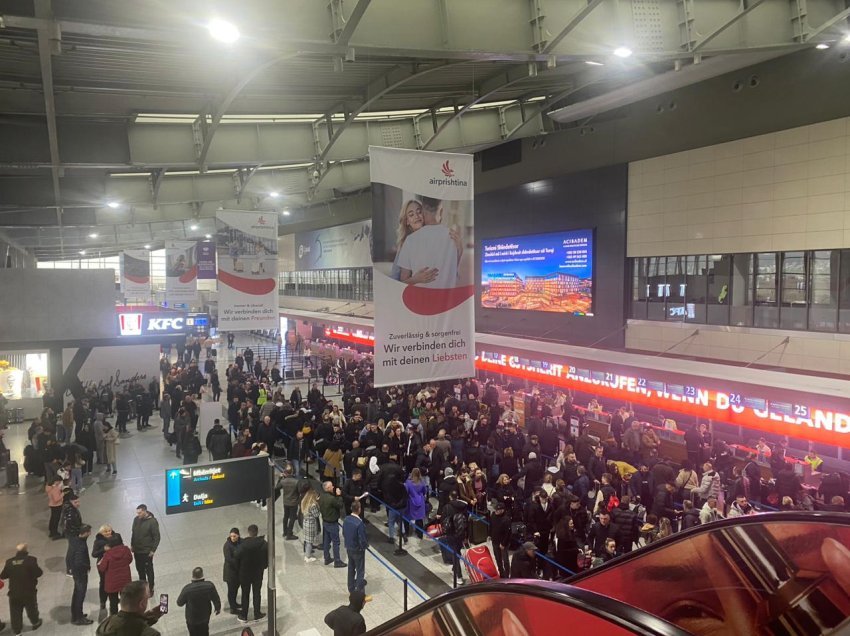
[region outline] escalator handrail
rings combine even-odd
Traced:
[[[487,581],[452,590],[433,598],[390,620],[368,631],[366,636],[381,636],[386,635],[431,612],[450,602],[474,595],[489,594],[509,594],[529,596],[571,606],[625,628],[643,636],[687,636],[688,632],[658,617],[632,606],[595,592],[565,584],[533,580],[512,580]]]

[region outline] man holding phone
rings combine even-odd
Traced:
[[[185,617],[189,636],[209,636],[209,623],[212,610],[218,615],[221,610],[221,603],[219,595],[213,583],[205,581],[203,569],[199,566],[193,569],[191,582],[182,589],[176,604],[181,607],[185,606]]]

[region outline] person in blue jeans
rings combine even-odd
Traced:
[[[365,525],[361,517],[361,505],[358,500],[351,503],[351,514],[346,517],[343,522],[343,539],[348,558],[348,589],[350,594],[356,591],[363,591],[366,585],[365,572],[365,552],[368,547],[368,541],[365,529]],[[366,601],[371,600],[371,596],[366,596]]]
[[[340,550],[339,521],[343,513],[343,502],[340,489],[333,486],[332,482],[326,481],[323,485],[323,491],[318,503],[322,521],[323,548],[325,565],[333,564],[337,568],[347,567],[347,564],[340,559]],[[331,544],[333,548],[333,559],[331,559]]]

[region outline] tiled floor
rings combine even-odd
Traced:
[[[227,591],[221,579],[223,545],[230,527],[237,526],[244,530],[252,522],[265,529],[266,515],[250,503],[224,508],[170,516],[164,514],[164,470],[178,463],[157,428],[137,433],[131,425],[132,436],[122,439],[118,451],[118,476],[96,474],[86,478],[81,507],[83,520],[96,528],[108,522],[128,541],[136,505],[144,502],[159,520],[162,540],[155,559],[157,593],[169,593],[173,610],[156,625],[162,634],[173,635],[186,633],[182,610],[174,605],[181,588],[189,581],[192,568],[201,565],[224,599]],[[39,586],[39,603],[45,623],[39,635],[95,634],[95,627],[70,626],[70,601],[73,584],[64,574],[65,540],[53,542],[47,539],[48,510],[41,479],[21,473],[19,489],[0,488],[0,559],[13,556],[15,543],[26,541],[45,572]],[[309,565],[304,563],[298,542],[277,540],[276,576],[279,632],[286,635],[330,633],[322,619],[329,610],[347,602],[346,570],[322,566],[321,560]],[[375,599],[362,610],[369,629],[399,614],[403,608],[403,583],[372,556],[367,556],[368,591]],[[392,561],[398,575],[405,576],[405,559],[417,559],[450,584],[450,569],[442,563],[434,546],[421,546],[413,538],[409,555]],[[5,442],[21,465],[27,425],[14,425],[6,431]],[[224,613],[211,621],[211,634],[238,634],[239,625],[234,616]],[[85,608],[91,618],[98,619],[97,574],[92,573]],[[0,619],[8,623],[8,606],[0,599]],[[383,531],[384,512],[376,516],[374,525]],[[412,591],[408,598],[411,606],[421,601]],[[152,418],[151,423],[159,427],[159,418]]]

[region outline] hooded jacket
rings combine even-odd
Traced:
[[[130,567],[133,560],[132,554],[129,548],[125,545],[121,544],[113,547],[105,551],[103,557],[99,562],[97,566],[98,570],[104,577],[104,590],[108,593],[119,593],[125,586],[131,582],[132,578]]]
[[[138,517],[134,518],[132,526],[131,543],[132,551],[144,554],[149,554],[156,551],[160,542],[160,534],[158,522],[154,515],[148,511],[145,517],[141,518]]]

